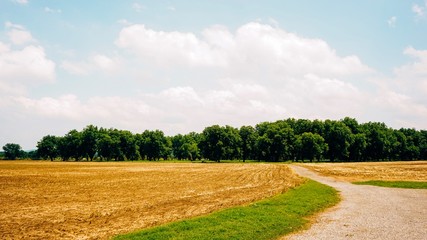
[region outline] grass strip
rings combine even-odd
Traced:
[[[353,183],[353,184],[362,185],[370,185],[383,187],[398,188],[420,189],[427,189],[427,182],[423,182],[405,181],[388,181],[374,180],[370,180],[372,181],[354,182]]]
[[[224,210],[208,215],[171,223],[161,226],[115,237],[115,239],[172,239],[176,240],[181,239],[255,239],[259,240],[266,239],[275,239],[289,233],[303,228],[309,221],[307,217],[328,207],[335,205],[339,200],[339,196],[336,190],[330,187],[308,179],[305,183],[283,194],[245,206],[236,207]]]

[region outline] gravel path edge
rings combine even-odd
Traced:
[[[320,175],[303,167],[293,165],[289,166],[298,174],[305,177],[333,187],[339,191],[342,199],[340,203],[317,216],[309,229],[286,236],[280,239],[317,239],[387,239],[393,240],[404,239],[421,240],[426,239],[427,233],[427,190],[423,189],[407,189],[387,188],[363,185],[356,185]]]

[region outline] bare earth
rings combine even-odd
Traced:
[[[391,181],[427,181],[427,161],[400,161],[396,162],[369,162],[347,163],[319,163],[305,164],[301,165],[320,174],[320,175],[333,177],[341,180],[353,182],[354,181],[380,180]]]
[[[113,163],[26,161],[0,161],[0,239],[106,239],[118,234],[209,213],[222,208],[245,204],[280,193],[301,183],[302,179],[285,165],[259,164],[203,164],[181,163],[136,163],[129,162]]]
[[[341,192],[342,201],[336,206],[319,216],[308,230],[283,238],[286,239],[329,239],[354,239],[361,240],[365,239],[410,240],[425,240],[427,237],[427,190],[421,189],[409,189],[387,188],[361,185],[357,185],[327,177],[320,176],[313,172],[305,168],[298,166],[292,166],[295,172],[300,175],[334,187]]]

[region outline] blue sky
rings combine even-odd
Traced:
[[[339,119],[349,115],[361,121],[382,121],[392,127],[427,128],[427,0],[402,1],[306,1],[261,1],[239,0],[193,1],[130,1],[0,0],[0,96],[0,145],[10,142],[19,143],[25,149],[33,148],[41,137],[48,134],[62,135],[72,129],[81,129],[88,124],[125,129],[138,132],[148,129],[161,129],[167,134],[186,133],[190,131],[199,131],[212,124],[228,124],[236,127],[291,117],[300,118]]]

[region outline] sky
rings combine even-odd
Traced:
[[[129,130],[135,133],[158,129],[164,131],[166,135],[185,134],[192,131],[201,132],[205,127],[217,124],[237,127],[289,118],[320,119],[341,119],[347,116],[355,118],[360,122],[378,121],[394,128],[406,128],[427,129],[427,0],[392,1],[388,0],[368,0],[350,1],[332,0],[318,1],[262,0],[202,0],[198,1],[170,0],[109,0],[74,1],[62,0],[0,0],[0,146],[10,143],[18,143],[26,150],[34,149],[41,138],[47,135],[63,136],[72,129],[81,130],[90,123],[99,127]]]

